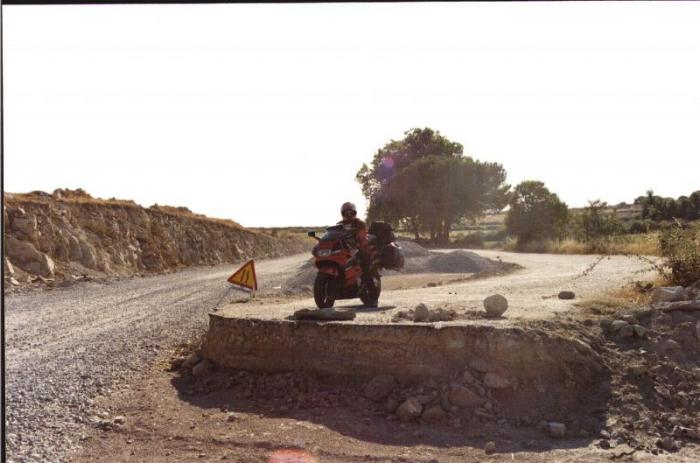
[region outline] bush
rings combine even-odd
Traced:
[[[672,283],[680,285],[689,285],[700,280],[700,226],[697,225],[693,227],[685,226],[679,222],[676,223],[662,232],[659,240],[661,253],[665,260],[664,265],[671,275],[667,275]]]
[[[573,233],[575,238],[579,241],[585,244],[590,252],[597,252],[604,253],[611,248],[613,244],[621,242],[622,240],[621,236],[624,231],[623,225],[614,213],[606,212],[608,208],[607,203],[598,200],[590,202],[580,215],[576,216],[573,222]]]

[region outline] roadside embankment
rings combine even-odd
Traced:
[[[82,279],[160,273],[190,266],[237,262],[249,258],[278,257],[308,250],[309,243],[295,237],[275,237],[249,230],[230,220],[214,219],[193,213],[187,209],[155,205],[145,209],[132,201],[114,199],[106,200],[94,198],[81,190],[59,190],[52,193],[34,192],[27,194],[4,194],[3,218],[5,246],[4,274],[10,287],[24,286],[33,282],[52,285],[67,285]]]

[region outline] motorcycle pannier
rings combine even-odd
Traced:
[[[394,270],[401,270],[404,265],[404,258],[403,251],[400,246],[393,242],[382,247],[380,251],[380,263],[383,268]]]
[[[396,240],[392,225],[384,222],[372,222],[368,230],[368,233],[377,237],[377,243],[382,246],[387,245],[391,243]]]

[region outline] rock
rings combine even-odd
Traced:
[[[181,364],[181,368],[186,369],[190,369],[200,362],[202,359],[201,355],[196,352],[191,354],[184,360],[185,361]]]
[[[696,327],[696,337],[699,342],[700,340],[700,322],[697,322]]]
[[[610,449],[611,445],[608,439],[601,439],[598,443],[599,447],[603,449]]]
[[[387,412],[392,413],[394,413],[398,407],[399,406],[399,402],[395,399],[391,397],[389,399],[388,397],[386,404],[386,408]]]
[[[509,380],[495,373],[489,372],[484,375],[483,382],[484,386],[494,389],[508,388],[511,385]]]
[[[484,403],[484,399],[483,399],[469,389],[460,385],[452,384],[449,396],[449,400],[451,404],[466,408],[474,408],[479,406]]]
[[[226,421],[229,422],[234,422],[238,420],[238,416],[233,413],[229,413],[227,416]]]
[[[386,374],[380,374],[375,376],[365,385],[364,392],[365,397],[375,401],[380,400],[388,396],[392,391],[396,385],[396,381],[393,376]]]
[[[469,370],[464,370],[462,374],[462,380],[467,383],[470,384],[474,384],[476,381],[476,379]]]
[[[561,299],[566,300],[570,300],[575,298],[575,293],[572,291],[562,291],[558,293],[558,298]]]
[[[664,437],[657,440],[656,445],[661,448],[670,452],[676,451],[680,449],[680,443],[669,436]]]
[[[427,320],[430,314],[430,311],[427,306],[423,303],[419,303],[414,309],[413,320],[415,322],[422,322]]]
[[[486,372],[493,371],[493,366],[483,360],[478,358],[473,360],[469,362],[469,367],[474,370],[480,373],[484,373]]]
[[[496,445],[494,441],[488,441],[485,445],[484,450],[486,454],[491,454],[495,452],[496,450]]]
[[[356,313],[354,309],[343,309],[343,310],[331,308],[325,308],[321,309],[302,309],[294,312],[293,318],[299,320],[333,321],[336,320],[352,320],[356,317]]]
[[[213,365],[208,360],[204,359],[192,368],[192,375],[196,377],[202,377],[208,375],[213,370]]]
[[[422,421],[426,423],[435,423],[443,421],[447,415],[443,408],[438,405],[434,405],[429,407],[424,410],[421,416]]]
[[[8,280],[11,285],[18,286],[20,284],[19,281],[12,277]]]
[[[648,331],[648,329],[647,328],[643,326],[638,324],[634,324],[632,327],[635,335],[640,338],[644,337]]]
[[[682,286],[676,286],[672,287],[664,287],[656,288],[652,293],[652,302],[674,302],[684,300],[686,295],[685,290]]]
[[[396,413],[400,420],[406,422],[419,417],[421,415],[423,407],[414,397],[409,397],[397,408]]]
[[[14,236],[9,236],[6,241],[7,256],[11,259],[22,269],[30,273],[44,277],[50,277],[54,275],[55,265],[52,259],[47,255],[37,250],[32,243],[16,239]]]
[[[506,311],[508,307],[508,303],[506,298],[500,294],[496,294],[486,297],[483,302],[484,308],[488,316],[494,318],[501,317]]]
[[[4,275],[10,278],[14,276],[15,272],[13,265],[7,257],[5,257],[4,260]]]
[[[633,326],[629,324],[626,324],[619,329],[618,334],[621,338],[630,338],[634,336],[634,331],[635,333]]]
[[[125,417],[123,416],[116,416],[113,420],[113,422],[114,424],[121,425],[125,423]]]
[[[562,438],[566,436],[566,428],[565,424],[556,422],[547,422],[545,428],[546,431],[549,436],[555,438]]]
[[[695,440],[700,440],[700,434],[694,429],[677,425],[673,427],[672,436],[682,438],[687,438]]]
[[[611,323],[611,328],[613,332],[618,332],[623,327],[629,324],[627,321],[621,320],[616,320]]]
[[[672,339],[665,339],[657,345],[657,351],[660,353],[665,354],[670,352],[682,350],[680,344],[676,341]]]

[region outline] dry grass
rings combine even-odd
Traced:
[[[575,304],[578,307],[600,313],[605,313],[621,309],[630,309],[649,305],[651,302],[651,289],[645,289],[642,285],[634,284],[630,284],[598,296],[580,301]],[[653,280],[645,283],[651,284],[653,288],[664,286],[668,284],[666,280],[659,276]]]
[[[515,240],[508,240],[503,247],[503,251],[534,253],[567,254],[599,254],[622,255],[643,255],[656,256],[660,255],[659,242],[657,233],[650,233],[646,234],[626,235],[620,240],[615,242],[593,245],[571,239],[555,240],[543,240],[535,241],[519,245]]]

